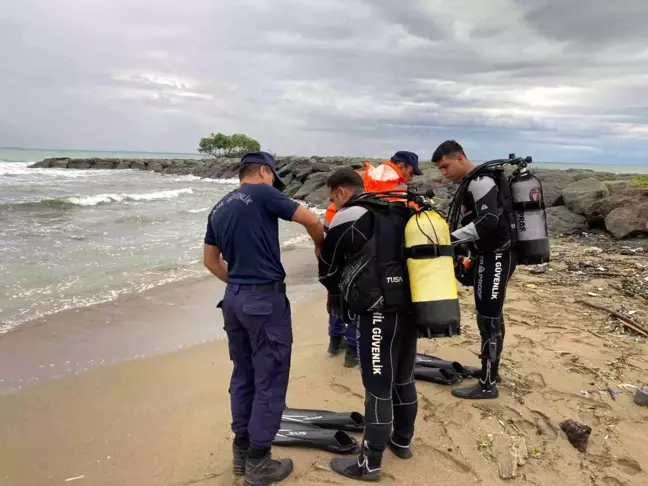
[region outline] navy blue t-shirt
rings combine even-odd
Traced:
[[[285,278],[285,271],[280,259],[279,224],[278,219],[291,220],[299,204],[289,198],[273,187],[265,184],[244,184],[228,194],[215,205],[209,215],[204,242],[219,248],[228,265],[228,282],[235,284],[259,284],[283,282]]]

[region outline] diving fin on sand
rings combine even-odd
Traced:
[[[473,378],[481,372],[481,368],[465,366],[456,361],[448,361],[434,356],[417,353],[415,362],[416,366],[435,368],[452,371],[464,378]]]
[[[435,368],[417,365],[416,364],[414,371],[414,378],[417,380],[426,381],[446,385],[453,385],[463,380],[462,376],[454,371],[441,368]]]
[[[296,409],[286,408],[281,416],[282,423],[303,424],[316,426],[323,429],[328,429],[353,432],[363,432],[365,424],[363,415],[357,412],[338,413],[324,410]]]
[[[345,432],[340,430],[323,429],[313,425],[297,423],[287,422],[282,421],[279,430],[271,444],[278,446],[285,446],[304,447],[317,449],[338,454],[350,454],[359,452],[359,447],[355,439]]]

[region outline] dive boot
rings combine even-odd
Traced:
[[[401,459],[409,459],[413,456],[410,445],[405,446],[401,445],[394,441],[393,436],[388,443],[388,447],[395,455]]]
[[[242,445],[237,444],[235,439],[232,444],[233,456],[233,471],[235,475],[240,476],[245,475],[245,469],[247,457],[248,444]]]
[[[263,458],[258,459],[248,458],[246,464],[243,486],[265,486],[285,479],[293,472],[293,463],[291,459],[282,459],[276,460],[272,459],[271,453],[267,453]]]
[[[376,482],[380,480],[380,466],[381,460],[376,458],[369,458],[363,451],[356,457],[337,457],[332,459],[330,463],[331,469],[342,476],[361,481]]]
[[[333,356],[338,355],[341,351],[342,350],[343,338],[340,336],[331,336],[329,342],[328,353]]]
[[[479,379],[477,383],[471,386],[455,389],[451,391],[452,395],[458,398],[467,399],[494,399],[498,398],[498,389],[496,383],[488,383]]]
[[[348,368],[352,368],[358,365],[359,361],[357,349],[356,347],[347,347],[344,362],[344,366]]]

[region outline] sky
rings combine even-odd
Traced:
[[[0,146],[179,152],[194,152],[201,137],[213,132],[245,133],[260,141],[263,149],[280,154],[388,157],[396,150],[412,150],[428,161],[437,145],[447,139],[457,139],[474,160],[505,157],[511,152],[545,161],[627,163],[648,163],[648,0],[595,1],[591,0],[485,0],[466,2],[439,0],[142,0],[3,0],[0,9]]]

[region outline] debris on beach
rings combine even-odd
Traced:
[[[493,439],[492,450],[492,454],[497,459],[499,474],[502,479],[511,479],[519,476],[519,467],[524,465],[528,457],[528,453],[526,441],[524,437],[517,437],[498,435]]]
[[[648,386],[644,386],[641,388],[637,388],[635,395],[634,402],[639,405],[641,406],[648,407]]]
[[[589,437],[592,431],[591,427],[574,421],[569,419],[560,423],[560,428],[566,434],[569,441],[575,448],[581,452],[586,452]]]

